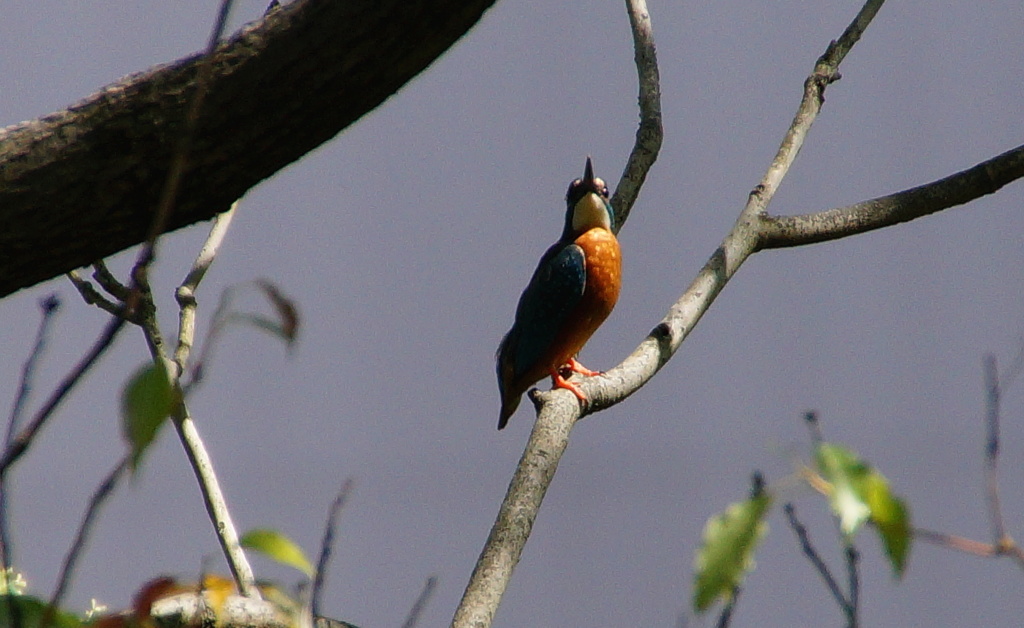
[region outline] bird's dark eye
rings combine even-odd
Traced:
[[[609,191],[607,187],[606,186],[602,188],[601,192],[602,196],[606,197],[606,199],[609,195]]]

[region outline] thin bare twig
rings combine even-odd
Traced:
[[[23,410],[31,394],[36,365],[44,352],[53,318],[60,306],[60,300],[56,294],[51,294],[40,302],[42,314],[33,346],[23,366],[19,385],[9,419],[4,442],[6,446],[11,442],[19,426]]]
[[[109,294],[122,302],[127,301],[131,292],[130,288],[119,281],[109,269],[103,260],[99,260],[93,263],[93,277],[102,288]]]
[[[198,481],[208,513],[228,564],[241,594],[251,599],[261,599],[252,569],[238,540],[238,534],[215,473],[212,461],[191,417],[182,392],[181,402],[172,415],[172,421]],[[175,359],[168,371],[175,373],[174,383],[181,393],[180,375],[186,369],[189,350],[194,341],[195,291],[215,257],[217,249],[231,220],[230,211],[228,217],[214,224],[203,248],[176,294],[182,311],[179,315],[178,347],[175,353]],[[158,333],[155,319],[142,326],[147,338]],[[153,360],[169,360],[161,350],[153,353]]]
[[[215,218],[207,239],[182,283],[175,292],[176,299],[179,306],[179,324],[178,343],[173,357],[178,369],[179,377],[183,376],[194,342],[197,305],[195,292],[215,258],[233,218],[238,202],[236,201],[227,212],[222,213]]]
[[[1002,510],[998,478],[998,461],[1000,445],[1000,409],[1002,393],[1005,387],[1001,381],[995,356],[987,353],[983,359],[983,375],[985,391],[985,412],[986,434],[984,457],[985,494],[993,543],[985,543],[962,537],[920,528],[913,529],[914,537],[945,548],[985,557],[1009,556],[1024,570],[1024,551],[1007,531]],[[1022,352],[1017,355],[1003,380],[1015,377],[1021,366]]]
[[[859,552],[851,542],[848,542],[845,548],[845,554],[847,569],[848,580],[849,602],[847,606],[843,609],[846,614],[849,628],[856,628],[859,624],[858,612],[859,608],[859,572],[858,568],[860,556]]]
[[[768,205],[799,153],[814,122],[824,102],[824,94],[827,86],[840,78],[839,66],[859,39],[885,0],[868,0],[838,40],[832,41],[816,63],[814,69],[805,81],[803,97],[796,113],[775,157],[761,181],[750,195],[745,213],[760,216],[765,215]]]
[[[52,294],[40,302],[42,314],[33,346],[23,366],[19,385],[12,408],[4,440],[5,448],[10,445],[19,426],[22,413],[31,395],[36,366],[44,351],[53,317],[60,305],[60,301],[56,294]],[[19,628],[24,624],[20,609],[15,603],[9,578],[11,574],[8,570],[13,564],[13,543],[8,522],[9,505],[5,479],[6,474],[0,472],[0,587],[5,593],[7,614],[13,628]]]
[[[820,423],[818,420],[817,412],[813,411],[809,411],[804,414],[805,425],[807,426],[810,433],[812,443],[816,448],[823,443],[823,436]]]
[[[111,301],[93,287],[92,283],[85,279],[78,270],[72,270],[67,273],[68,278],[82,297],[86,304],[95,305],[108,313],[115,316],[120,316],[124,308],[120,305]]]
[[[824,561],[811,543],[807,529],[799,520],[796,515],[795,508],[792,503],[786,503],[784,509],[788,523],[796,535],[803,551],[827,586],[834,599],[844,611],[848,607],[849,603],[845,595]]]
[[[1009,546],[1002,546],[981,542],[966,538],[921,528],[913,528],[914,538],[945,548],[982,557],[998,557],[1008,555],[1017,563],[1019,568],[1024,569],[1024,551],[1015,542]]]
[[[223,552],[242,595],[249,598],[261,599],[253,571],[238,540],[238,535],[215,473],[211,459],[189,413],[180,379],[186,368],[191,348],[194,343],[196,306],[195,292],[214,260],[233,218],[237,202],[229,210],[216,219],[204,244],[186,277],[175,293],[179,308],[179,325],[177,342],[171,371],[175,373],[175,385],[182,393],[182,401],[172,417],[174,426],[182,443],[201,489],[206,507]],[[146,336],[157,333],[155,318],[150,325],[144,325]],[[167,359],[163,352],[154,352],[153,359]],[[222,12],[227,4],[222,5]]]
[[[982,557],[993,557],[999,554],[998,548],[992,544],[976,541],[962,537],[934,531],[922,528],[913,528],[913,538],[942,547]]]
[[[416,625],[435,589],[437,582],[437,576],[430,576],[426,581],[423,589],[413,605],[408,616],[402,625],[402,628],[415,628]]]
[[[0,461],[0,478],[8,471],[9,467],[25,453],[38,433],[50,417],[55,409],[80,380],[85,373],[108,348],[125,323],[123,318],[117,317],[111,319],[91,348],[80,361],[62,381],[33,418],[8,445]]]
[[[22,413],[31,393],[36,365],[45,350],[47,340],[51,323],[61,304],[60,297],[55,293],[48,296],[39,303],[42,314],[33,347],[23,366],[19,386],[8,422],[8,427],[4,441],[5,445],[10,443],[19,425]]]
[[[175,427],[200,486],[207,512],[214,526],[217,537],[241,594],[249,598],[260,599],[253,572],[239,543],[237,531],[215,473],[213,464],[184,402],[182,402],[172,419]]]
[[[177,343],[171,372],[175,373],[175,385],[181,393],[182,401],[172,417],[174,426],[182,443],[201,489],[206,507],[221,547],[240,592],[246,597],[259,600],[261,596],[256,585],[253,571],[238,540],[238,534],[217,479],[211,459],[186,406],[184,391],[180,379],[186,369],[191,348],[194,343],[196,306],[195,292],[214,260],[233,218],[237,202],[230,209],[216,219],[205,242],[191,268],[175,293],[179,308],[179,325]],[[150,325],[143,326],[147,336],[157,333],[155,318]],[[153,353],[153,359],[167,359],[163,352]],[[222,20],[228,3],[222,4]]]
[[[998,480],[999,430],[1000,403],[1001,397],[998,369],[995,355],[987,354],[983,360],[983,373],[986,395],[986,423],[985,474],[986,495],[992,532],[993,543],[998,547],[1011,546],[1013,541],[1007,537],[1001,505]]]
[[[716,628],[728,628],[731,622],[732,617],[738,602],[738,599],[742,591],[741,587],[737,586],[732,590],[732,593],[722,610],[716,624]]]
[[[59,608],[68,589],[79,557],[84,548],[90,531],[101,506],[112,493],[118,482],[129,465],[131,459],[131,455],[126,455],[111,471],[93,494],[73,542],[66,556],[60,573],[58,577],[58,582],[50,601],[51,608]]]
[[[353,479],[347,478],[335,498],[329,510],[317,562],[310,600],[311,613],[313,617],[320,617],[320,599],[326,576],[327,566],[331,556],[337,524],[337,519],[345,505],[351,493],[354,483]]]

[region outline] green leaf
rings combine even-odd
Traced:
[[[869,467],[850,450],[842,446],[829,443],[822,443],[817,447],[816,458],[819,472],[825,480],[831,484],[830,503],[834,513],[839,517],[841,532],[851,537],[870,516],[870,510],[863,496],[861,486],[869,472]]]
[[[5,595],[0,595],[0,626],[13,626],[14,624],[9,615],[11,605],[20,616],[22,628],[39,628],[46,625],[52,628],[78,628],[83,625],[83,621],[68,613],[58,610],[46,617],[49,612],[49,604],[31,596],[14,595],[9,598]]]
[[[133,470],[137,469],[143,453],[154,440],[158,432],[173,409],[175,402],[174,386],[163,362],[147,364],[139,368],[123,388],[121,402],[122,432],[131,449]]]
[[[910,547],[911,533],[908,508],[903,500],[892,493],[887,478],[873,469],[865,483],[865,499],[871,512],[871,519],[878,532],[887,556],[893,569],[894,575],[898,578],[903,575]]]
[[[704,612],[720,598],[727,600],[741,583],[745,575],[754,568],[753,554],[758,544],[767,531],[767,524],[763,521],[771,500],[767,493],[761,492],[748,500],[731,504],[724,512],[710,518],[705,525],[702,545],[696,556],[693,604],[696,612]]]
[[[246,533],[240,540],[240,546],[257,551],[280,563],[293,567],[310,577],[314,576],[314,568],[299,546],[283,534],[274,530],[266,529],[253,529]]]
[[[882,474],[845,447],[829,443],[823,443],[818,447],[817,460],[820,474],[831,484],[830,502],[833,510],[839,518],[841,530],[848,536],[855,534],[864,522],[871,521],[877,530],[895,575],[900,578],[905,570],[911,539],[908,509],[904,501],[893,494],[888,481]]]

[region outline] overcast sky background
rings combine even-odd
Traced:
[[[327,508],[344,478],[355,478],[326,587],[324,612],[366,628],[399,626],[428,575],[441,579],[421,626],[448,625],[531,428],[528,402],[499,434],[493,353],[539,256],[560,234],[565,188],[592,154],[598,176],[617,181],[637,126],[636,82],[628,21],[621,1],[503,0],[455,47],[389,101],[332,141],[246,195],[223,249],[199,294],[202,334],[223,288],[259,277],[271,278],[300,306],[304,328],[293,352],[253,329],[229,331],[190,407],[214,458],[239,528],[276,527],[315,553]],[[689,605],[693,556],[706,518],[747,493],[751,471],[758,468],[797,508],[823,553],[838,568],[838,552],[823,500],[790,480],[794,459],[808,456],[803,412],[818,409],[827,438],[850,445],[879,467],[911,504],[914,525],[990,541],[982,484],[982,354],[992,352],[1007,366],[1024,340],[1024,186],[1019,181],[992,197],[901,226],[836,242],[758,254],[746,263],[668,366],[633,398],[578,425],[498,615],[496,626],[672,626]],[[814,61],[860,9],[857,2],[651,1],[662,79],[665,144],[621,236],[625,280],[618,308],[580,356],[590,368],[608,369],[624,358],[659,320],[717,246],[770,161],[792,116]],[[846,61],[804,149],[770,209],[775,213],[802,213],[844,205],[938,179],[1014,147],[1024,139],[1024,4],[1017,0],[889,2]],[[0,25],[0,125],[55,112],[120,77],[201,49],[217,10],[213,0],[139,3],[38,1],[7,4]],[[124,379],[149,357],[140,332],[127,329],[11,474],[15,559],[36,594],[48,596],[88,496],[122,453],[116,402]],[[122,486],[103,512],[68,602],[83,610],[91,598],[122,608],[141,583],[162,573],[194,578],[208,557],[212,569],[226,572],[180,444],[167,429],[135,482]],[[1023,574],[1015,565],[917,544],[904,581],[895,583],[873,537],[861,539],[863,625],[1017,626],[1024,615]],[[0,301],[0,400],[10,404],[37,325],[39,299],[56,291],[64,301],[36,386],[33,410],[96,337],[107,316],[83,304],[66,279],[57,279]],[[843,621],[777,509],[736,613],[733,626],[834,626]],[[1024,380],[1004,398],[1003,502],[1011,533],[1024,538]],[[209,229],[200,224],[163,239],[154,279],[166,335],[176,322],[173,293]],[[262,15],[263,1],[237,2],[231,30]],[[296,573],[254,557],[258,575],[294,584]],[[135,252],[111,261],[123,277]],[[267,310],[251,292],[244,303]]]

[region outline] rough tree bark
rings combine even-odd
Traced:
[[[247,190],[326,141],[378,105],[426,67],[472,27],[495,0],[297,0],[275,10],[222,43],[210,61],[210,82],[187,158],[187,168],[166,231],[205,220],[225,210]],[[177,141],[182,134],[202,55],[194,55],[120,80],[62,111],[0,130],[0,298],[140,243],[146,238]]]

